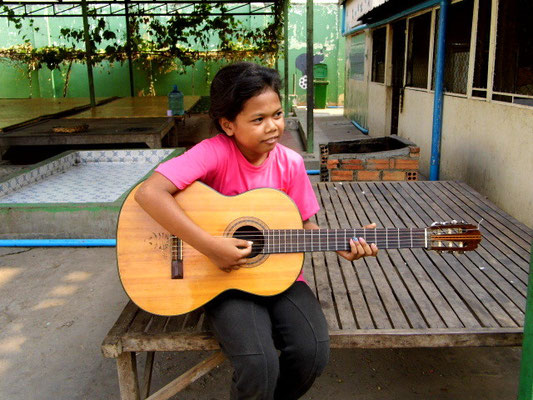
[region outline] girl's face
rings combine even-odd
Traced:
[[[246,159],[254,165],[261,165],[268,156],[268,154],[276,145],[284,131],[285,125],[284,117],[279,97],[272,89],[268,89],[263,92],[251,98],[245,102],[242,110],[232,122],[225,118],[221,118],[220,124],[228,136],[233,137],[239,149]]]

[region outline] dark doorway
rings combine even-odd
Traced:
[[[399,115],[401,111],[403,98],[404,86],[404,75],[405,53],[405,42],[406,20],[401,20],[392,24],[393,33],[392,54],[392,106],[391,131],[391,135],[398,135],[398,125]]]

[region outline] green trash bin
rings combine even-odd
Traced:
[[[314,82],[314,98],[315,102],[314,107],[316,109],[322,109],[326,108],[327,100],[327,89],[329,82],[327,79],[327,64],[317,64],[313,66]]]

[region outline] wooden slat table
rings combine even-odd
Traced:
[[[107,104],[84,111],[68,118],[144,118],[167,117],[168,99],[166,96],[147,96],[145,97],[126,97],[115,100]],[[190,110],[199,100],[201,96],[184,96],[184,107],[185,111]]]
[[[368,182],[320,183],[314,186],[322,208],[315,220],[321,227],[342,228],[360,227],[374,221],[381,227],[425,227],[436,221],[462,220],[472,223],[481,223],[483,241],[476,251],[459,255],[431,253],[421,249],[382,250],[377,257],[349,262],[332,253],[307,253],[304,265],[305,276],[321,303],[330,329],[331,347],[336,348],[372,348],[478,346],[521,346],[532,235],[533,231],[499,209],[464,183],[443,181],[435,182]],[[122,399],[135,399],[148,396],[154,355],[156,351],[217,350],[218,346],[211,334],[200,311],[177,317],[167,318],[147,314],[130,302],[102,344],[103,355],[117,359]],[[223,361],[221,352],[216,353],[153,395],[149,399],[166,399]],[[140,393],[135,362],[135,352],[148,352],[143,385]]]
[[[60,114],[85,110],[90,107],[90,102],[88,98],[33,98],[13,99],[0,99],[0,132],[9,130],[27,123],[54,117]],[[110,98],[97,98],[98,104],[106,103]]]
[[[144,143],[151,148],[162,148],[162,140],[174,127],[174,120],[166,118],[130,118],[78,119],[51,119],[35,125],[18,128],[0,136],[0,147],[7,148],[11,146],[23,146],[66,145],[70,146],[81,145],[94,145],[128,143]],[[67,128],[85,125],[89,128],[85,132],[69,133],[55,133],[52,128],[59,127]]]

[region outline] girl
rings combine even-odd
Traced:
[[[304,229],[319,229],[309,219],[319,208],[301,156],[278,143],[285,125],[280,98],[281,79],[275,70],[249,63],[241,62],[222,68],[212,81],[210,117],[221,134],[203,141],[182,155],[160,165],[138,190],[135,199],[150,215],[166,229],[200,251],[228,273],[246,263],[246,257],[251,253],[251,242],[234,238],[213,237],[190,220],[174,200],[173,195],[198,179],[225,195],[236,195],[255,188],[268,187],[284,190],[295,202],[301,214]],[[326,366],[329,355],[329,336],[326,320],[317,300],[301,276],[288,290],[278,295],[262,297],[235,290],[226,291],[204,306],[205,311],[219,344],[235,368],[231,390],[231,399],[297,399],[307,391]],[[350,241],[351,251],[340,251],[340,255],[349,260],[377,255],[377,247],[360,239]]]

